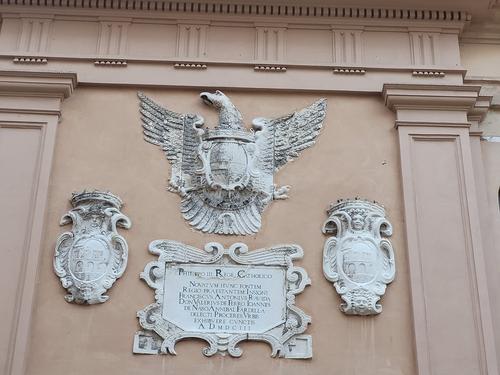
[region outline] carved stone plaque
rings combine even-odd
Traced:
[[[377,203],[359,199],[352,200],[341,200],[331,206],[328,212],[329,217],[323,228],[324,234],[334,234],[325,242],[323,258],[323,268],[325,276],[328,280],[334,283],[335,288],[345,303],[341,304],[341,310],[345,313],[351,315],[366,315],[377,314],[382,311],[382,306],[378,302],[385,292],[387,284],[394,280],[395,272],[395,265],[393,248],[387,237],[392,236],[392,225],[386,220],[384,208]]]
[[[105,302],[109,297],[104,294],[123,273],[127,265],[128,249],[125,239],[117,233],[117,226],[130,229],[131,221],[119,211],[123,203],[120,198],[108,192],[93,191],[89,192],[74,193],[71,200],[73,209],[63,216],[60,225],[73,224],[72,231],[61,234],[57,241],[54,258],[54,269],[62,284],[70,292],[65,297],[66,301],[81,304],[93,304]]]
[[[163,318],[173,323],[185,331],[244,333],[262,333],[284,322],[286,297],[285,284],[285,272],[283,268],[248,266],[241,266],[223,265],[219,266],[201,265],[182,265],[167,267],[165,271],[165,284],[169,286],[164,291],[164,301]]]
[[[272,347],[272,356],[292,358],[310,358],[312,354],[311,336],[302,334],[310,322],[310,317],[294,305],[295,296],[311,283],[303,268],[293,266],[292,260],[301,258],[303,253],[298,245],[284,245],[249,252],[247,246],[241,243],[234,244],[228,249],[217,243],[208,243],[203,251],[174,241],[160,240],[151,243],[149,251],[159,256],[158,261],[149,263],[141,276],[155,290],[156,302],[138,313],[141,327],[147,331],[137,332],[134,342],[134,352],[145,354],[167,353],[175,354],[174,347],[176,342],[185,338],[202,338],[210,344],[203,352],[208,357],[218,352],[227,352],[233,356],[241,356],[241,351],[237,346],[242,340],[256,340],[268,342]]]
[[[161,147],[172,166],[170,182],[170,190],[182,196],[181,211],[184,217],[195,229],[208,233],[235,235],[246,235],[258,232],[261,225],[261,213],[272,200],[288,198],[289,186],[277,187],[274,183],[273,175],[289,161],[297,158],[302,151],[314,144],[322,126],[326,111],[326,99],[321,99],[300,111],[274,119],[254,118],[252,129],[246,129],[240,112],[221,91],[213,93],[204,92],[199,95],[204,103],[219,111],[219,124],[214,128],[204,128],[204,119],[197,115],[175,113],[162,107],[139,92],[141,117],[143,124],[145,140]]]

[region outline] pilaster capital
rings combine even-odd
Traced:
[[[396,112],[396,127],[403,126],[463,127],[470,127],[472,122],[479,123],[485,116],[491,103],[491,97],[478,95],[482,86],[470,85],[430,85],[408,84],[384,84],[382,92],[385,103],[388,108]]]
[[[0,112],[26,113],[41,114],[50,114],[60,116],[60,108],[61,102],[72,94],[77,84],[77,75],[73,73],[43,72],[23,71],[19,70],[5,71],[0,71]]]
[[[464,85],[456,85],[402,84],[384,84],[382,92],[386,106],[394,111],[411,109],[422,110],[463,110],[467,111],[473,108],[479,96],[480,86]]]

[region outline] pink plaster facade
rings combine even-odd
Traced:
[[[493,1],[379,1],[375,3],[354,0],[348,8],[334,1],[300,2],[178,2],[143,0],[85,0],[49,1],[38,5],[24,0],[0,1],[0,256],[0,373],[8,375],[41,374],[136,374],[141,373],[276,374],[498,375],[500,354],[500,247],[500,63],[500,5]],[[246,343],[243,357],[203,357],[197,340],[180,343],[177,357],[132,355],[132,338],[138,327],[135,312],[153,301],[153,293],[138,276],[152,256],[146,251],[149,241],[166,237],[199,247],[212,240],[228,245],[243,240],[253,249],[285,242],[301,244],[306,253],[299,265],[307,269],[313,283],[296,301],[312,316],[313,358],[309,360],[272,359],[264,344]],[[264,214],[262,230],[257,235],[243,238],[201,234],[192,230],[179,214],[179,197],[164,190],[170,169],[163,155],[142,140],[136,93],[139,89],[174,111],[201,113],[210,125],[216,121],[215,113],[203,106],[196,94],[208,89],[223,89],[240,109],[247,123],[256,116],[277,116],[302,108],[321,96],[328,99],[327,117],[318,143],[276,177],[292,185],[291,200],[273,203]],[[394,228],[397,275],[383,299],[384,313],[375,317],[347,317],[338,310],[340,300],[321,272],[322,226],[329,203],[358,195],[383,203]],[[130,257],[126,273],[112,288],[109,301],[99,306],[77,306],[64,302],[64,291],[51,267],[60,216],[68,210],[71,193],[86,188],[108,189],[122,197],[134,227],[122,235],[128,240]]]

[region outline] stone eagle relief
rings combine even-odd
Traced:
[[[176,192],[182,197],[181,210],[184,217],[194,228],[203,232],[230,235],[246,235],[257,233],[261,226],[261,213],[273,199],[288,199],[289,186],[276,187],[272,176],[289,161],[297,158],[301,151],[313,145],[321,129],[326,109],[326,99],[321,99],[300,111],[274,119],[257,118],[252,121],[252,129],[246,129],[240,112],[221,91],[213,93],[203,92],[199,95],[204,103],[216,109],[219,113],[219,124],[213,129],[204,128],[204,120],[200,115],[175,113],[160,106],[142,93],[138,93],[140,100],[140,108],[145,141],[161,147],[172,166],[169,191]]]

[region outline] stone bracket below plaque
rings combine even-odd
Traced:
[[[293,265],[293,260],[303,258],[303,249],[297,245],[280,245],[269,248],[250,251],[244,243],[237,243],[227,248],[218,243],[208,243],[202,250],[171,240],[156,240],[150,244],[149,251],[158,256],[158,260],[148,263],[140,276],[155,292],[155,302],[137,313],[142,331],[137,332],[134,338],[133,352],[137,354],[176,354],[174,348],[177,342],[184,339],[195,338],[204,340],[209,344],[202,352],[208,357],[218,353],[239,357],[243,352],[238,346],[242,341],[251,340],[266,342],[271,345],[273,357],[305,359],[312,357],[312,337],[304,333],[312,319],[295,305],[295,297],[311,282],[305,270]]]

